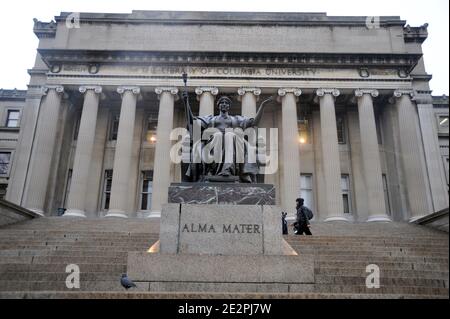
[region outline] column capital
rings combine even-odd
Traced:
[[[409,96],[412,101],[415,95],[415,94],[414,90],[396,90],[393,92],[393,96],[389,98],[388,102],[391,104],[395,104],[396,103],[396,99],[398,99],[405,95],[405,96]]]
[[[219,91],[217,87],[198,87],[195,89],[195,93],[198,95],[202,95],[204,92],[208,92],[215,96],[216,95],[220,92]]]
[[[321,88],[316,90],[316,95],[320,97],[322,97],[326,94],[330,94],[334,96],[334,97],[338,97],[340,95],[340,91],[337,89],[327,89]]]
[[[49,90],[54,90],[58,93],[64,93],[64,87],[60,85],[46,85],[42,87],[42,91],[43,95],[47,95]]]
[[[404,95],[409,95],[412,99],[414,96],[414,90],[395,90],[393,93],[393,97],[398,98],[402,97]]]
[[[87,86],[80,86],[79,88],[79,92],[84,94],[85,93],[89,90],[93,90],[96,94],[101,94],[102,92],[102,87],[100,86],[89,86],[85,85]]]
[[[299,97],[302,93],[301,89],[297,88],[279,88],[277,94],[282,97],[286,95],[288,93],[292,93],[296,96]]]
[[[356,89],[354,93],[356,97],[361,97],[365,94],[369,94],[374,98],[378,97],[379,95],[379,91],[375,89]]]
[[[156,87],[155,89],[155,93],[158,95],[163,94],[161,93],[167,92],[172,93],[170,94],[174,95],[178,94],[178,88],[174,87]]]
[[[247,93],[253,93],[255,96],[259,96],[261,94],[261,90],[260,88],[248,87],[239,87],[237,91],[239,96],[242,96],[246,94]]]
[[[136,86],[121,86],[117,88],[117,93],[121,94],[121,95],[125,93],[126,91],[130,91],[132,93],[137,95],[140,94],[140,88]]]
[[[179,91],[177,87],[157,87],[155,88],[155,92],[158,96],[158,100],[159,99],[162,93],[169,93],[173,95],[174,95],[176,101],[178,98],[178,93]]]
[[[295,94],[294,95],[297,102],[298,100],[298,98],[302,93],[301,89],[297,88],[279,88],[277,92],[278,96],[277,98],[277,102],[280,103],[282,102],[282,98],[288,94],[289,93]]]

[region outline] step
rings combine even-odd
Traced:
[[[393,277],[389,277],[384,274],[380,276],[380,285],[388,287],[389,286],[393,286],[397,287],[406,286],[406,287],[410,286],[444,288],[448,288],[448,280],[438,279],[414,278],[409,277],[409,278],[398,277],[394,278]],[[360,285],[365,284],[366,280],[366,276],[343,276],[315,275],[315,280],[316,284],[352,285]]]
[[[4,281],[31,281],[64,282],[69,274],[68,273],[59,271],[60,272],[28,272],[24,273],[20,272],[16,272],[4,273],[0,275],[0,284]],[[88,273],[81,271],[80,274],[80,281],[113,281],[120,280],[122,272],[121,271],[113,272],[88,272]]]
[[[381,276],[391,277],[395,278],[404,277],[420,278],[435,279],[440,279],[449,280],[449,271],[431,271],[423,270],[425,271],[413,270],[381,270]],[[315,267],[315,275],[343,276],[364,276],[364,277],[368,275],[365,268],[348,268],[344,269],[340,268],[320,267]]]
[[[67,263],[35,264],[5,263],[0,265],[0,274],[12,272],[46,272],[50,270],[57,272],[65,272],[66,268],[68,264]],[[103,263],[76,263],[79,267],[81,272],[101,272],[122,273],[126,272],[126,263],[117,264]]]
[[[393,261],[389,262],[376,263],[382,270],[399,270],[403,269],[418,270],[443,271],[448,271],[449,267],[448,264],[432,263],[424,263],[398,262]],[[353,261],[322,261],[316,262],[316,267],[320,267],[343,268],[341,269],[350,268],[358,268],[365,269],[368,264],[367,262],[351,262]]]
[[[127,258],[123,257],[77,257],[55,256],[17,256],[15,257],[4,257],[0,258],[0,264],[22,263],[29,264],[57,264],[63,263],[70,264],[89,263],[93,264],[98,263],[108,263],[115,264],[119,263],[121,264],[127,262]]]
[[[94,256],[103,257],[114,257],[127,258],[129,250],[94,250],[90,249],[82,250],[44,250],[40,249],[28,250],[12,249],[10,250],[0,250],[0,258],[5,257],[30,256],[45,256],[78,257],[96,257]]]
[[[3,280],[0,283],[0,291],[44,291],[48,290],[63,291],[68,291],[72,289],[67,288],[65,280],[61,281],[21,281],[13,280],[9,281]],[[124,289],[120,283],[120,278],[114,280],[107,280],[85,281],[80,280],[80,290],[89,291],[123,291]]]
[[[52,291],[26,292],[23,291],[19,292],[0,292],[0,299],[154,299],[158,300],[163,299],[179,299],[183,300],[192,299],[284,299],[448,299],[448,295],[426,295],[392,294],[377,294],[373,293],[369,294],[321,293],[218,293],[210,292],[206,293],[192,292],[137,292],[133,291],[111,292],[90,292],[74,291],[66,292]]]
[[[319,284],[314,286],[314,292],[321,293],[361,293],[368,294],[366,293],[385,294],[402,294],[409,295],[413,294],[418,295],[446,295],[448,299],[449,292],[449,288],[425,287],[421,287],[415,286],[411,287],[401,286],[381,286],[377,289],[373,288],[372,289],[368,288],[364,285],[355,285],[353,286],[347,285]]]
[[[93,246],[58,245],[14,245],[8,246],[0,250],[1,251],[18,250],[29,250],[52,251],[65,251],[69,250],[74,251],[93,251],[91,250],[100,251],[112,251],[110,250],[119,251],[145,251],[155,243],[150,241],[148,244],[144,244],[140,246],[131,246],[124,245],[120,246],[114,245],[116,246],[97,246],[93,245]]]
[[[414,256],[396,257],[388,256],[366,255],[317,255],[301,254],[300,252],[299,256],[313,256],[315,261],[339,261],[364,262],[369,264],[372,263],[378,264],[377,263],[393,262],[402,263],[441,263],[447,265],[449,264],[449,257],[432,257]]]

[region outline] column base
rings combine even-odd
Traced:
[[[417,216],[418,217],[413,217],[409,219],[409,223],[413,223],[418,220],[428,215],[426,213],[425,215]]]
[[[28,209],[39,215],[43,217],[45,217],[43,210],[34,208],[26,208]]]
[[[104,216],[105,218],[112,217],[124,218],[128,218],[124,211],[112,209],[113,210],[109,210],[107,214]]]
[[[375,215],[373,216],[369,216],[367,222],[392,222],[392,220],[386,215]]]
[[[76,209],[69,209],[61,216],[64,217],[77,217],[86,218],[86,215],[84,211]]]
[[[161,212],[152,212],[144,214],[144,218],[160,218],[161,216]]]
[[[329,217],[324,220],[324,222],[331,222],[338,221],[349,222],[349,219],[345,217],[341,216],[337,216],[333,217]]]

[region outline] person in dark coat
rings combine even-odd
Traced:
[[[287,214],[286,212],[282,212],[282,234],[284,235],[288,235],[288,225],[286,219]]]
[[[312,218],[312,212],[305,206],[304,205],[304,199],[302,198],[297,198],[296,200],[296,204],[297,214],[296,221],[294,224],[294,233],[297,235],[301,235],[304,233],[307,235],[312,235],[311,231],[310,230],[310,224],[309,219]]]

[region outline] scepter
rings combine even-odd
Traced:
[[[193,159],[193,155],[192,152],[194,144],[193,141],[193,131],[192,124],[194,123],[190,122],[193,120],[192,115],[191,109],[189,103],[189,98],[187,90],[187,82],[188,76],[186,72],[183,72],[182,77],[184,83],[183,100],[185,109],[185,113],[188,131],[189,133],[189,142],[190,150],[189,159],[189,163],[192,163]],[[191,165],[191,177],[195,178],[196,174],[196,169],[195,165]]]
[[[190,135],[190,139],[192,139],[192,125],[190,115],[189,109],[190,111],[189,99],[187,89],[187,82],[188,76],[186,72],[185,71],[182,75],[182,77],[184,84],[184,88],[183,95],[185,99],[183,99],[185,108],[185,113],[188,130]]]

